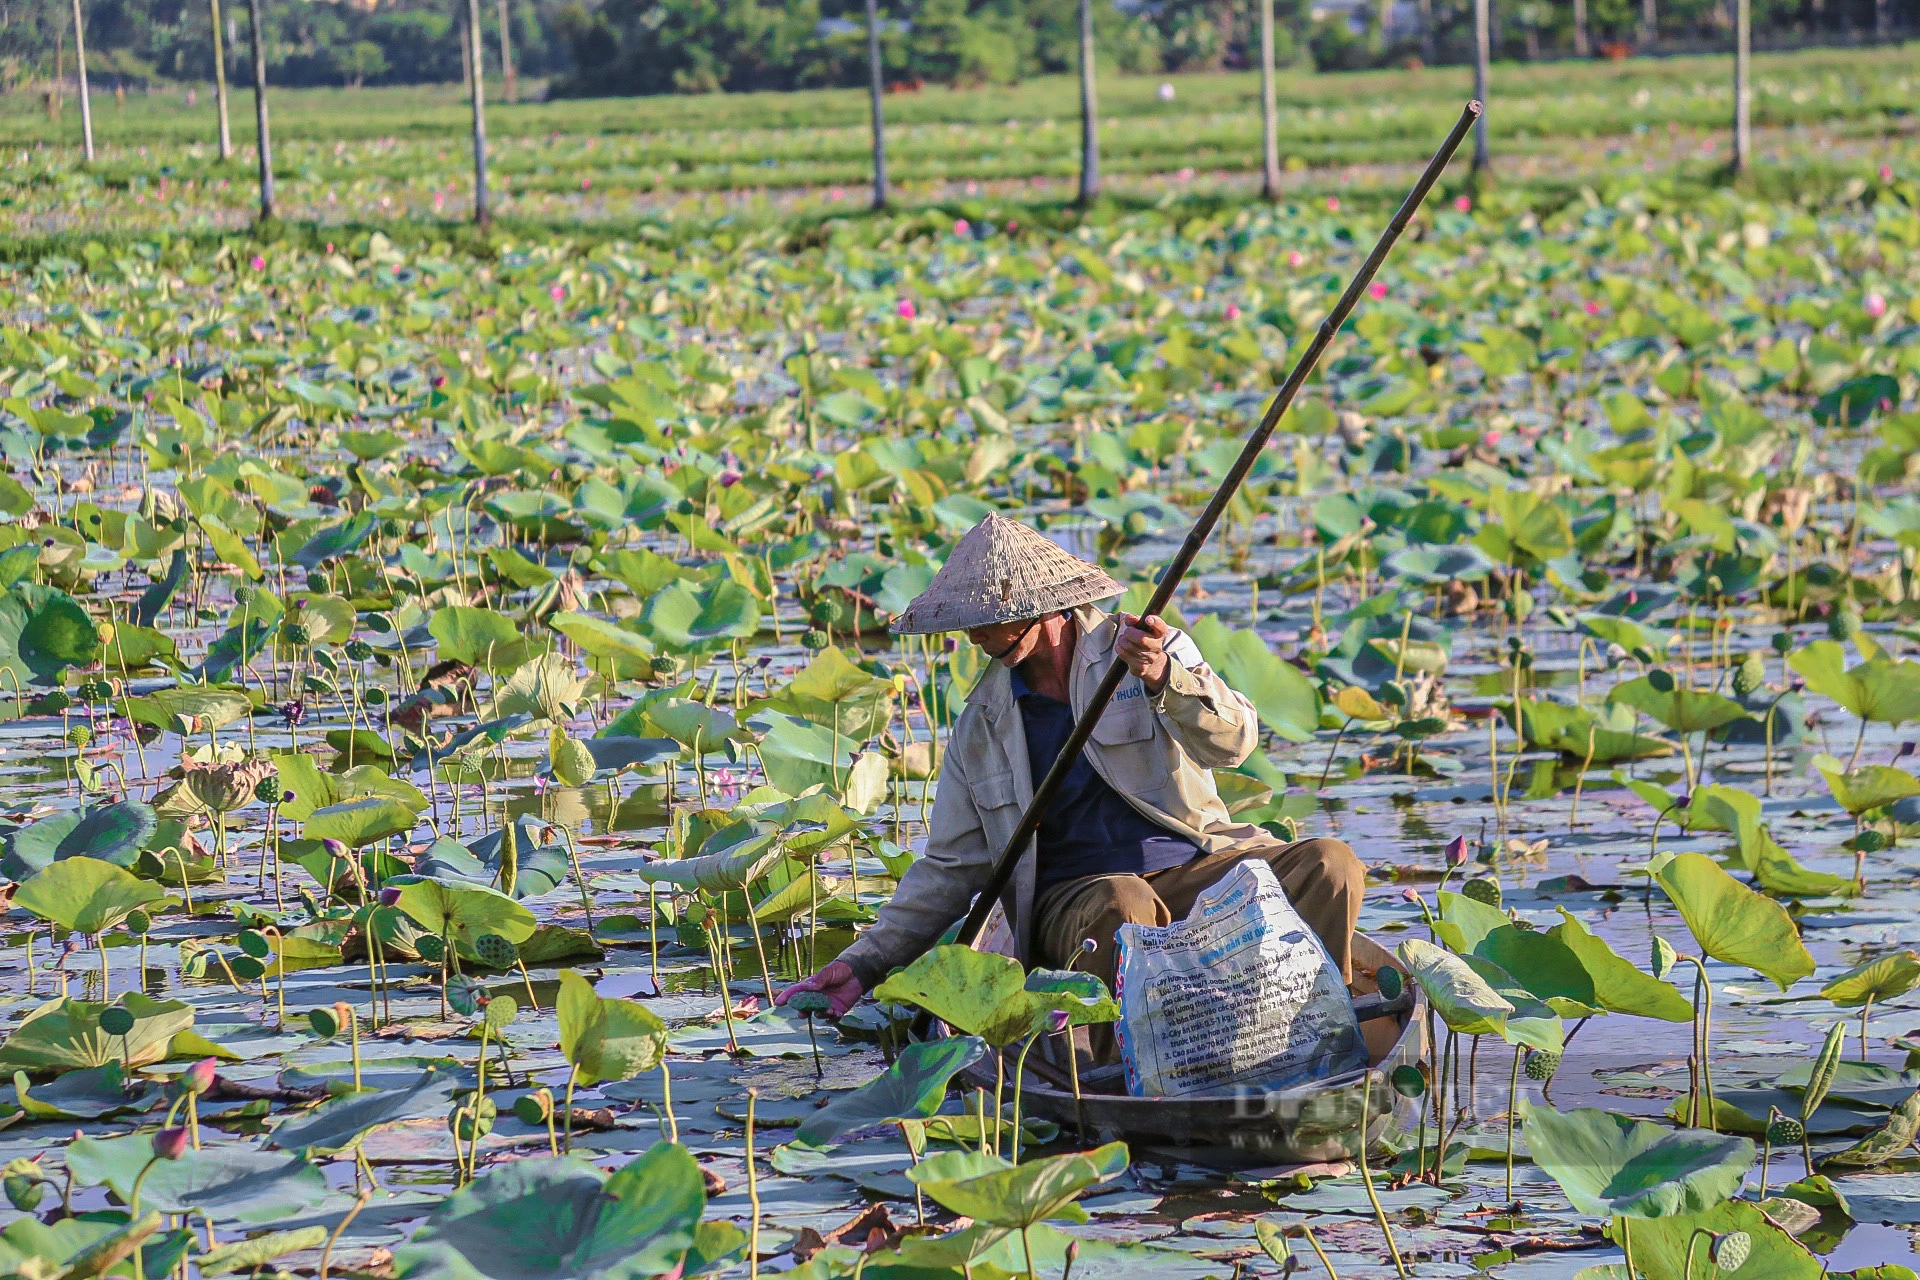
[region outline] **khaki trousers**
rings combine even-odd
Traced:
[[[1364,867],[1348,845],[1336,839],[1318,838],[1286,844],[1250,844],[1198,857],[1188,863],[1142,876],[1125,874],[1084,877],[1050,886],[1039,894],[1035,910],[1035,956],[1042,965],[1093,973],[1113,988],[1117,965],[1116,931],[1122,923],[1163,926],[1188,915],[1197,897],[1243,860],[1259,857],[1269,864],[1296,910],[1321,939],[1346,981],[1352,981],[1351,943],[1364,894]],[[1099,1061],[1113,1061],[1115,1049],[1111,1026],[1089,1027],[1093,1056]],[[1087,938],[1096,944],[1090,954],[1082,948]]]

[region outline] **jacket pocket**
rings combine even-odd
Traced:
[[[1149,741],[1154,735],[1156,714],[1144,695],[1110,703],[1095,726],[1091,736],[1093,741],[1103,746],[1115,746]]]
[[[1011,806],[1017,803],[1013,777],[1010,772],[968,780],[968,787],[975,804],[979,809],[988,810]]]

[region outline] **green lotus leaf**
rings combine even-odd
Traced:
[[[1896,725],[1920,718],[1920,661],[1895,661],[1878,652],[1863,662],[1848,669],[1842,644],[1831,640],[1818,640],[1788,657],[1788,664],[1806,680],[1808,689],[1831,699],[1852,714],[1866,720]]]
[[[460,1086],[457,1077],[426,1072],[407,1088],[368,1090],[340,1097],[309,1113],[284,1121],[271,1132],[271,1142],[284,1150],[302,1152],[310,1158],[350,1150],[372,1131],[405,1121],[444,1116]]]
[[[175,1232],[176,1240],[166,1247],[150,1243],[164,1223],[159,1211],[150,1211],[134,1222],[118,1222],[90,1217],[67,1217],[49,1224],[29,1214],[10,1223],[0,1235],[0,1274],[53,1276],[63,1280],[93,1280],[113,1273],[136,1249],[141,1249],[145,1264],[159,1271],[170,1268],[184,1253],[192,1238],[178,1239],[185,1233]]]
[[[1434,1010],[1452,1030],[1469,1035],[1503,1035],[1506,1019],[1515,1013],[1515,1005],[1497,991],[1464,960],[1441,947],[1417,938],[1402,942],[1396,952],[1408,972],[1422,988]]]
[[[1903,995],[1920,985],[1920,955],[1909,948],[1862,962],[1833,979],[1821,989],[1820,994],[1837,1005],[1844,1007],[1859,1007],[1871,1001],[1880,1001]]]
[[[134,799],[48,816],[7,836],[5,858],[0,863],[0,871],[15,879],[25,879],[56,861],[77,857],[87,857],[127,868],[152,839],[158,827],[158,818],[151,807]]]
[[[685,1266],[696,1248],[712,1249],[714,1241],[699,1238],[706,1195],[700,1167],[683,1146],[660,1142],[610,1177],[584,1161],[569,1157],[520,1160],[491,1170],[444,1201],[393,1257],[397,1280],[519,1280],[533,1276],[564,1276],[582,1280],[648,1280],[669,1273],[696,1274]],[[721,1259],[707,1256],[699,1261],[709,1267]],[[725,1235],[724,1249],[739,1232]]]
[[[271,1232],[249,1238],[221,1244],[197,1257],[194,1264],[202,1276],[215,1276],[244,1271],[253,1273],[281,1256],[321,1247],[331,1234],[326,1226],[317,1225]]]
[[[1884,765],[1871,765],[1853,772],[1846,771],[1840,760],[1822,753],[1814,758],[1813,765],[1825,780],[1836,801],[1851,815],[1856,817],[1870,810],[1884,807],[1909,796],[1920,795],[1920,779],[1898,768]]]
[[[535,931],[537,921],[530,909],[490,886],[426,877],[414,879],[401,878],[396,906],[426,932],[439,936],[453,934],[457,941],[469,943],[483,935],[496,934],[517,945],[526,941]]]
[[[142,1185],[142,1205],[170,1213],[201,1212],[215,1219],[259,1223],[300,1216],[335,1199],[321,1170],[304,1157],[243,1146],[208,1144],[175,1160],[158,1162]],[[125,1203],[137,1178],[153,1157],[151,1135],[134,1134],[117,1138],[81,1137],[66,1148],[67,1166],[73,1173],[78,1187],[107,1186]]]
[[[1697,1130],[1672,1130],[1660,1124],[1638,1121],[1593,1108],[1562,1113],[1547,1106],[1530,1106],[1524,1111],[1527,1140],[1534,1162],[1558,1182],[1577,1210],[1593,1215],[1656,1218],[1704,1212],[1737,1193],[1757,1153],[1752,1140]]]
[[[1623,1227],[1630,1231],[1636,1275],[1685,1280],[1685,1265],[1690,1252],[1694,1261],[1693,1280],[1703,1280],[1705,1276],[1730,1277],[1707,1261],[1705,1243],[1712,1237],[1744,1232],[1751,1244],[1746,1262],[1732,1276],[1740,1280],[1822,1280],[1829,1274],[1821,1259],[1769,1217],[1764,1206],[1745,1200],[1727,1200],[1702,1212],[1609,1224],[1608,1233],[1616,1242],[1623,1238]],[[1871,1269],[1851,1273],[1855,1280],[1902,1280],[1897,1276],[1871,1277]],[[1625,1267],[1617,1267],[1621,1280],[1625,1280]]]
[[[450,604],[435,610],[428,624],[429,632],[437,643],[441,658],[459,661],[494,672],[513,671],[534,655],[536,648],[508,616],[492,609]]]
[[[1319,691],[1305,673],[1276,655],[1256,631],[1230,629],[1209,614],[1198,619],[1189,630],[1192,639],[1209,665],[1234,689],[1244,695],[1253,705],[1262,723],[1279,736],[1295,742],[1310,742],[1321,721]]]
[[[930,1197],[953,1212],[996,1228],[1025,1228],[1049,1218],[1064,1216],[1083,1191],[1118,1176],[1128,1166],[1127,1144],[1116,1141],[1089,1152],[1060,1155],[997,1168],[978,1169],[964,1153],[952,1153],[969,1162],[965,1165],[945,1154],[923,1161],[908,1172],[908,1177]],[[1084,1210],[1071,1216],[1084,1219]]]
[[[134,911],[165,899],[162,887],[138,878],[119,866],[88,856],[74,856],[51,863],[20,885],[14,896],[14,904],[64,928],[87,935],[97,935],[122,923]]]
[[[1693,1018],[1693,1007],[1672,984],[1649,975],[1613,951],[1611,947],[1562,906],[1562,923],[1548,931],[1580,959],[1592,983],[1596,1002],[1605,1010],[1674,1022],[1687,1022]]]
[[[946,1096],[948,1083],[956,1074],[984,1056],[988,1047],[978,1037],[960,1036],[909,1044],[880,1076],[851,1092],[835,1095],[829,1105],[806,1118],[796,1131],[796,1141],[816,1146],[833,1143],[849,1133],[881,1124],[933,1116]]]
[[[1750,968],[1775,982],[1783,990],[1814,971],[1815,964],[1784,909],[1776,901],[1739,883],[1711,859],[1696,853],[1682,853],[1667,860],[1654,873],[1706,954],[1716,959]]]
[[[195,1019],[194,1007],[179,1001],[158,1001],[139,992],[127,992],[114,1005],[63,998],[43,1003],[28,1014],[0,1045],[0,1070],[54,1071],[60,1072],[125,1063],[136,1068],[166,1059],[174,1036],[192,1027]],[[133,1028],[124,1035],[111,1034],[100,1027],[101,1014],[113,1007],[133,1016]]]
[[[1717,693],[1676,687],[1664,692],[1655,689],[1647,677],[1643,676],[1616,686],[1608,695],[1609,701],[1633,707],[1678,733],[1687,734],[1710,731],[1748,714],[1745,708],[1731,699]]]
[[[1041,1029],[1047,1014],[1062,1004],[1054,993],[1028,991],[1023,967],[1012,958],[959,945],[940,945],[923,954],[904,969],[888,977],[873,992],[875,999],[915,1005],[963,1033],[980,1037],[992,1046],[1006,1046]]]
[[[701,589],[682,579],[667,585],[650,599],[641,616],[641,623],[657,645],[669,652],[692,653],[723,646],[732,639],[751,639],[759,630],[759,606],[752,593],[740,583],[727,579]]]
[[[1920,1091],[1916,1091],[1890,1112],[1880,1128],[1862,1138],[1852,1146],[1825,1158],[1819,1163],[1821,1169],[1858,1169],[1878,1167],[1901,1155],[1920,1137]]]
[[[659,1066],[666,1049],[667,1025],[649,1009],[631,999],[600,997],[585,978],[569,970],[561,972],[557,1007],[563,1056],[578,1070],[581,1082],[588,1084],[628,1079]]]
[[[353,849],[360,849],[391,836],[404,834],[412,830],[419,820],[418,811],[410,804],[391,795],[367,795],[317,809],[309,815],[302,829],[306,839],[336,839]]]
[[[37,583],[17,582],[0,595],[0,669],[8,669],[20,684],[57,684],[66,670],[99,661],[102,651],[94,620],[77,600],[63,591]]]

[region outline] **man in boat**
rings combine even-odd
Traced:
[[[1027,527],[994,513],[960,540],[932,582],[892,623],[900,635],[962,631],[995,662],[969,695],[947,745],[924,854],[908,868],[877,920],[836,960],[783,992],[822,991],[839,1017],[896,967],[929,950],[967,911],[1115,656],[1129,669],[1058,792],[1001,900],[1023,963],[1091,972],[1113,986],[1120,924],[1164,925],[1186,916],[1199,895],[1245,858],[1263,858],[1350,983],[1351,942],[1363,896],[1364,869],[1345,842],[1323,838],[1288,843],[1230,818],[1209,770],[1237,766],[1253,752],[1260,737],[1255,709],[1206,665],[1192,639],[1159,618],[1104,613],[1093,604],[1122,594],[1119,583]],[[1111,1033],[1096,1036],[1096,1056],[1111,1056]]]

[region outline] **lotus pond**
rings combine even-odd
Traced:
[[[1876,159],[1827,196],[1786,203],[1623,180],[1561,200],[1514,191],[1435,198],[1323,365],[1176,603],[1201,652],[1258,707],[1263,748],[1218,784],[1243,820],[1350,841],[1371,870],[1362,928],[1401,958],[1436,1013],[1423,1065],[1374,1083],[1418,1120],[1359,1162],[1209,1170],[1171,1149],[1101,1145],[1022,1114],[1011,1061],[1054,1024],[1107,1017],[1105,993],[937,950],[837,1024],[769,1001],[868,922],[922,842],[943,748],[983,656],[884,631],[964,530],[996,508],[1109,565],[1137,604],[1383,217],[1333,200],[1194,213],[1175,205],[1040,226],[1014,205],[782,227],[684,227],[674,242],[505,242],[486,255],[359,231],[326,248],[152,237],[5,268],[0,675],[7,964],[0,976],[5,1271],[38,1278],[255,1272],[510,1280],[529,1275],[1220,1276],[1763,1277],[1910,1276],[1920,1193],[1914,751],[1920,365],[1920,186]],[[963,1034],[909,1046],[917,1004]],[[954,1082],[1006,1050],[1001,1094]]]

